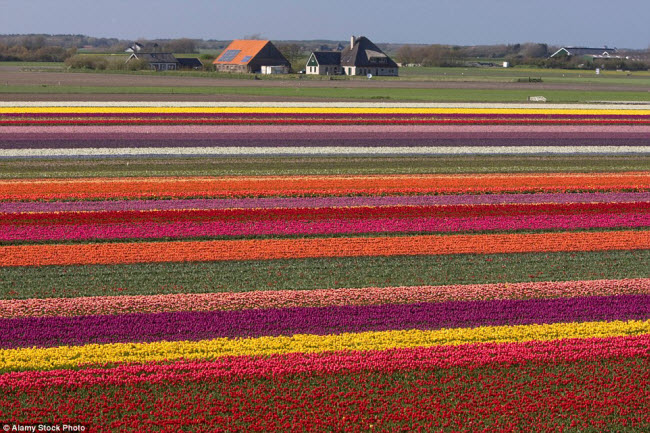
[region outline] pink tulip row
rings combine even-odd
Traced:
[[[357,305],[400,304],[409,303],[484,300],[524,299],[539,298],[605,296],[632,294],[650,294],[650,283],[650,279],[594,280],[556,282],[536,282],[462,285],[430,286],[304,290],[257,291],[234,293],[176,294],[156,295],[79,297],[75,298],[25,299],[0,300],[0,318],[36,317],[41,316],[74,316],[135,313],[155,313],[181,311],[203,311],[261,309],[299,307],[317,307]]]
[[[485,365],[559,362],[647,356],[650,339],[650,335],[644,334],[639,336],[575,339],[563,339],[547,341],[531,341],[520,343],[484,343],[454,346],[440,346],[374,351],[344,351],[315,354],[305,353],[293,353],[281,355],[228,357],[210,361],[181,361],[170,363],[125,364],[112,368],[89,368],[78,370],[64,370],[13,372],[0,375],[0,389],[20,389],[24,392],[45,387],[60,386],[68,388],[119,385],[131,386],[136,383],[169,384],[193,381],[198,382],[212,380],[221,377],[279,376],[298,374],[350,374],[372,371],[387,373],[396,371],[464,367],[472,368]]]
[[[462,231],[564,229],[634,227],[650,226],[650,214],[578,214],[570,215],[494,216],[458,218],[413,218],[339,219],[311,222],[306,220],[290,221],[276,220],[235,222],[231,221],[185,222],[158,223],[154,222],[124,224],[120,223],[106,224],[53,225],[39,226],[15,226],[3,227],[0,233],[0,240],[5,241],[28,240],[73,240],[181,237],[275,235],[360,233],[401,232],[451,232]]]
[[[38,133],[52,135],[63,133],[92,134],[100,133],[115,134],[136,134],[193,133],[218,134],[231,133],[235,134],[246,133],[278,134],[295,133],[324,133],[373,132],[409,133],[420,132],[438,132],[442,133],[453,132],[480,132],[484,133],[503,132],[546,132],[550,134],[565,133],[608,132],[633,133],[650,133],[650,125],[563,125],[559,131],[557,125],[487,125],[438,124],[404,125],[298,125],[93,125],[3,126],[3,133],[12,134],[23,134]]]

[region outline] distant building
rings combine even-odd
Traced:
[[[323,51],[313,52],[308,59],[306,70],[306,74],[333,75],[360,75],[364,76],[370,74],[374,76],[398,76],[398,65],[379,48],[367,38],[363,36],[357,37],[351,36],[350,45],[341,51]]]
[[[142,44],[138,42],[135,42],[124,51],[130,53],[137,53],[141,52],[144,53],[159,52],[161,47],[156,43],[148,43]]]
[[[179,69],[179,61],[170,53],[147,53],[135,52],[127,59],[126,64],[134,59],[147,62],[153,70],[160,71],[176,70]]]
[[[176,58],[172,53],[166,53],[152,52],[154,53],[133,52],[126,61],[126,63],[134,60],[140,60],[148,63],[151,69],[158,71],[169,71],[183,69],[202,69],[203,65],[198,58]]]
[[[181,69],[191,69],[195,70],[202,69],[203,65],[201,61],[197,58],[179,58],[181,57],[177,58],[176,59],[178,63],[178,68]]]
[[[249,73],[258,73],[262,72],[263,67],[283,67],[281,68],[264,68],[264,72],[272,71],[277,74],[281,69],[284,73],[288,73],[290,67],[290,63],[274,45],[269,40],[234,40],[221,54],[213,63],[217,71],[224,72]]]
[[[609,48],[605,47],[601,48],[577,47],[562,47],[550,56],[551,58],[556,57],[583,57],[604,59],[611,58],[622,58],[616,54],[616,48]]]

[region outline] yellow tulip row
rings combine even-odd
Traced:
[[[0,115],[4,113],[140,113],[269,113],[277,114],[296,113],[314,114],[319,113],[372,114],[380,113],[387,114],[535,114],[584,115],[650,115],[650,110],[644,109],[581,109],[559,108],[473,108],[387,107],[235,107],[138,107],[134,106],[124,107],[93,106],[87,107],[46,107],[40,106],[38,107],[0,107]]]
[[[335,351],[384,350],[394,348],[405,348],[478,343],[502,343],[532,341],[545,341],[572,338],[611,337],[650,334],[650,321],[631,320],[627,321],[543,324],[508,326],[492,326],[431,330],[408,330],[354,333],[331,335],[312,335],[300,334],[288,336],[229,339],[225,338],[197,341],[164,341],[144,343],[91,344],[80,346],[64,346],[48,348],[24,348],[0,350],[0,371],[34,370],[69,368],[89,364],[122,363],[139,363],[153,361],[184,359],[211,359],[228,356],[265,355],[301,352],[312,353]]]

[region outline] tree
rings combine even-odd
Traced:
[[[41,48],[45,46],[45,37],[42,35],[30,35],[23,38],[22,45],[29,50],[36,50]]]
[[[192,53],[197,52],[196,45],[196,41],[186,38],[181,38],[183,39],[178,39],[167,42],[164,46],[164,50],[168,52],[183,53]]]
[[[547,44],[531,43],[526,43],[521,46],[520,54],[524,57],[535,57],[537,58],[542,57],[546,57],[548,54],[548,48]]]
[[[278,49],[287,60],[289,61],[293,69],[293,66],[296,61],[302,54],[302,49],[300,45],[293,43],[289,44],[281,44],[277,46]]]
[[[404,65],[407,64],[411,64],[420,63],[422,59],[418,57],[418,53],[414,47],[410,45],[402,45],[397,51],[396,56],[397,60]]]

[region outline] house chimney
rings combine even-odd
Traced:
[[[350,39],[350,49],[352,49],[355,41],[355,37],[353,34]]]

